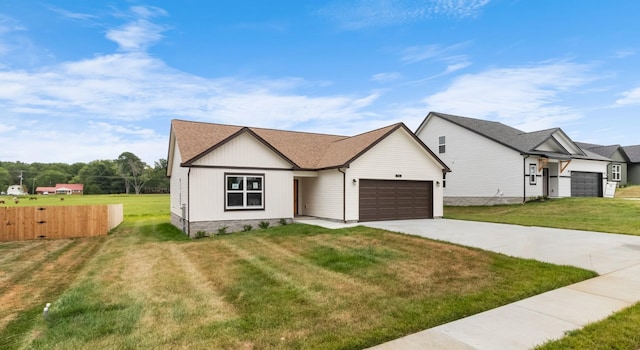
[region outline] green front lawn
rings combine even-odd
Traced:
[[[154,199],[141,196],[139,205],[134,197],[125,197],[125,222],[107,237],[69,240],[0,243],[2,270],[0,274],[0,348],[59,349],[138,349],[361,349],[585,279],[596,274],[581,269],[536,262],[365,227],[331,230],[313,226],[295,224],[199,239],[190,240],[168,223],[168,198],[155,197],[166,204],[163,215],[143,215],[145,206],[154,205]],[[47,301],[52,303],[48,318],[43,320],[42,309]]]
[[[640,235],[640,201],[623,199],[593,198],[563,198],[548,200],[541,202],[530,202],[523,205],[502,205],[482,207],[446,207],[444,217],[451,219],[456,219],[515,224],[529,226],[535,226],[561,228],[613,233]]]

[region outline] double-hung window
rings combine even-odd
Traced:
[[[264,209],[264,175],[260,174],[225,174],[225,210]]]
[[[613,164],[612,167],[612,181],[621,181],[621,165],[619,164]]]
[[[529,179],[530,185],[535,185],[537,182],[537,165],[535,164],[530,164],[529,175]]]
[[[439,154],[444,154],[446,150],[446,140],[445,136],[440,136],[439,139]]]

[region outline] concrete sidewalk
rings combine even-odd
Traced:
[[[367,223],[368,226],[476,247],[517,257],[528,258],[559,264],[577,266],[598,272],[601,276],[526,299],[414,334],[371,348],[377,350],[418,349],[528,349],[552,339],[559,339],[568,331],[581,328],[587,324],[600,320],[640,301],[640,237],[634,236],[579,231],[441,219],[443,220],[416,220]]]
[[[570,265],[597,271],[601,276],[526,299],[414,334],[371,348],[377,350],[432,349],[529,349],[546,341],[563,337],[565,332],[581,328],[587,324],[600,320],[640,301],[640,237],[582,231],[486,223],[467,221],[439,219],[435,220],[412,220],[373,222],[365,223],[366,226],[425,237],[483,249],[517,257],[533,259],[563,265]],[[333,228],[354,226],[308,218],[299,222]]]

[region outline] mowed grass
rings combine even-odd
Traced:
[[[165,217],[169,215],[169,195],[164,194],[154,195],[128,195],[37,195],[17,197],[20,202],[16,204],[13,200],[14,196],[0,196],[0,200],[4,200],[6,204],[0,204],[0,206],[12,207],[19,206],[53,206],[92,205],[115,204],[123,204],[125,218],[132,219],[140,217]]]
[[[618,198],[635,198],[640,199],[640,186],[638,185],[633,185],[635,186],[630,186],[616,189],[616,192],[615,197]]]
[[[549,200],[542,202],[530,202],[523,205],[503,205],[483,207],[446,207],[444,217],[452,219],[456,219],[515,224],[529,226],[535,226],[561,228],[635,235],[640,235],[640,201],[623,199],[597,198],[563,198]]]
[[[521,205],[486,207],[445,207],[445,218],[458,219],[561,228],[607,232],[634,235],[640,235],[640,201],[622,199],[588,198],[567,198],[563,199],[555,199],[543,202],[533,202]],[[606,319],[570,333],[562,339],[550,342],[536,348],[538,350],[603,349],[636,350],[640,349],[640,302]],[[640,186],[623,188],[622,196],[637,197],[636,192]]]
[[[0,348],[57,349],[105,348],[122,349],[361,349],[594,276],[593,272],[520,259],[365,227],[336,230],[295,224],[190,241],[168,222],[168,215],[130,214],[122,225],[107,237],[73,240],[0,243],[2,266],[0,297],[12,302],[0,315]],[[53,303],[48,318],[44,319],[41,314],[45,302]]]

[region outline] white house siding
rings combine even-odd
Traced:
[[[602,173],[603,182],[602,186],[603,190],[606,186],[607,178],[607,167],[610,162],[604,161],[598,161],[588,160],[574,159],[560,176],[559,197],[571,197],[571,171]]]
[[[538,197],[543,195],[543,180],[543,171],[539,169],[539,164],[540,160],[539,157],[531,156],[525,159],[523,164],[522,160],[525,156],[521,156],[521,159],[519,167],[521,172],[521,182],[522,180],[521,189],[523,184],[525,187],[525,191],[520,193],[519,197],[519,201],[522,202],[524,198],[528,199]],[[536,166],[536,183],[532,185],[529,177],[530,165],[533,164]],[[555,164],[550,163],[544,167],[553,168]],[[551,188],[551,180],[549,184]]]
[[[522,202],[525,181],[524,177],[525,171],[523,163],[523,157],[519,152],[502,145],[476,133],[437,117],[431,117],[418,134],[419,138],[453,171],[446,175],[446,187],[444,191],[445,204],[455,205],[464,204],[490,204]],[[445,136],[445,153],[439,153],[439,136]]]
[[[293,217],[292,201],[293,197],[293,177],[291,171],[286,171],[255,169],[234,170],[207,168],[192,168],[190,176],[190,196],[189,201],[192,208],[189,218],[190,222],[253,220],[289,218]],[[254,174],[264,175],[264,210],[241,210],[225,211],[225,173]]]
[[[359,187],[357,182],[361,179],[394,180],[433,181],[433,211],[434,217],[443,217],[443,194],[442,190],[443,172],[442,166],[403,129],[399,129],[385,138],[353,162],[346,171],[346,221],[359,221]],[[436,182],[440,183],[439,187]]]
[[[170,188],[170,200],[171,222],[177,227],[182,229],[182,219],[187,219],[182,217],[182,207],[184,204],[186,210],[188,210],[187,203],[188,192],[187,190],[188,186],[187,181],[188,168],[180,167],[181,160],[180,151],[178,145],[175,145],[172,163],[168,165],[171,167]],[[185,216],[189,216],[187,212]]]
[[[241,167],[264,168],[276,168],[291,169],[292,165],[258,140],[249,133],[244,133],[224,144],[213,151],[197,160],[193,165],[209,165],[220,166]]]
[[[188,205],[191,209],[188,215],[190,236],[195,236],[199,230],[209,233],[216,233],[218,229],[225,227],[231,232],[242,230],[244,225],[252,225],[255,229],[261,221],[268,221],[272,224],[276,223],[281,219],[293,219],[293,190],[292,186],[293,180],[292,166],[285,160],[251,135],[247,134],[242,134],[195,161],[192,166],[187,181],[182,181],[183,185],[188,181],[189,190]],[[259,174],[264,176],[264,209],[256,210],[239,210],[225,211],[225,173],[244,174]]]
[[[318,171],[318,177],[309,177],[299,178],[299,186],[298,190],[299,198],[299,214],[304,215],[343,221],[343,196],[342,192],[343,184],[343,174],[335,168],[330,170]]]

